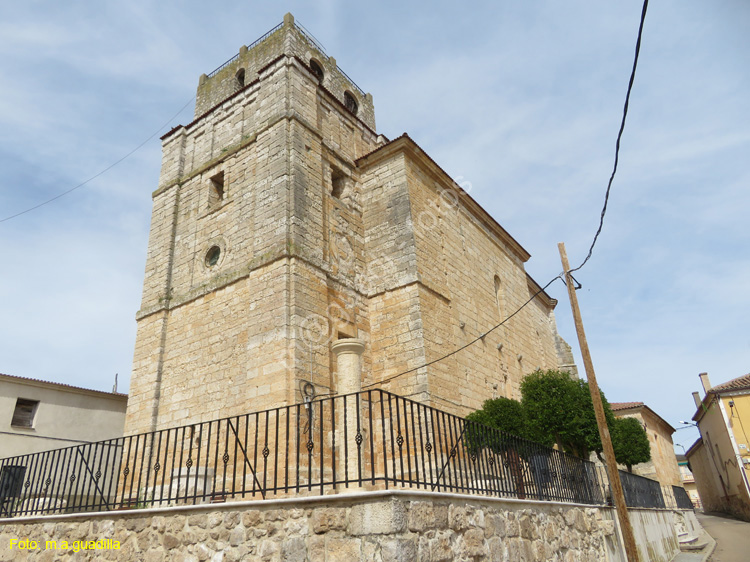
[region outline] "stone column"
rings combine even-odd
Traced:
[[[360,339],[348,338],[338,340],[332,344],[332,351],[337,355],[337,390],[338,394],[347,394],[361,391],[361,381],[362,357],[364,350],[364,342]]]
[[[360,449],[357,443],[358,422],[357,396],[339,397],[335,398],[336,417],[337,467],[337,480],[346,480],[353,481],[359,478]],[[336,355],[337,376],[336,385],[338,396],[361,392],[362,382],[362,356],[365,348],[363,340],[352,338],[345,338],[332,343],[332,350]],[[364,437],[364,432],[360,427],[360,434]],[[344,407],[346,412],[346,421],[344,421]]]

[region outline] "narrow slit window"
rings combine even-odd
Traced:
[[[346,185],[346,175],[338,168],[331,166],[331,195],[336,198],[341,198],[344,192]]]
[[[496,303],[498,314],[499,319],[501,322],[505,320],[505,301],[503,287],[502,282],[499,276],[495,275],[494,278],[494,288]]]
[[[225,185],[224,172],[222,171],[210,178],[209,183],[210,184],[209,191],[209,205],[212,206],[217,204],[225,198]]]
[[[18,398],[16,404],[13,415],[11,425],[15,427],[24,427],[29,428],[33,427],[33,423],[39,402],[37,401],[20,398]]]
[[[235,75],[237,87],[241,88],[245,86],[245,68],[240,68]]]

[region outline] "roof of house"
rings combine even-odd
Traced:
[[[750,390],[750,374],[746,374],[721,384],[713,386],[708,392],[717,393],[739,390]]]
[[[744,375],[712,387],[706,392],[701,402],[692,418],[693,421],[698,421],[707,410],[714,399],[723,394],[733,392],[741,391],[745,390],[750,391],[750,374]]]
[[[666,427],[670,429],[672,434],[676,431],[674,427],[665,420],[649,407],[642,402],[614,402],[609,404],[613,412],[615,413],[633,409],[642,409],[647,410],[655,417],[663,423]]]
[[[628,409],[644,406],[644,402],[614,402],[609,404],[613,411]]]
[[[13,379],[8,382],[29,383],[39,385],[61,387],[61,388],[76,391],[82,391],[127,398],[127,394],[115,392],[108,392],[60,383],[12,375],[0,373],[0,380],[3,378]]]
[[[696,451],[699,446],[702,446],[703,442],[702,437],[699,437],[687,450],[685,454],[685,455],[688,460],[690,456]]]

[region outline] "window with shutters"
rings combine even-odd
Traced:
[[[25,427],[29,428],[33,427],[34,419],[39,402],[37,401],[20,398],[18,397],[12,418],[11,425],[17,427]]]

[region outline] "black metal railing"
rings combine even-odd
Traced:
[[[326,50],[322,44],[316,39],[312,33],[299,22],[295,21],[295,26],[300,33],[310,42],[323,54],[327,56]]]
[[[0,517],[122,509],[302,495],[321,495],[351,489],[411,489],[593,504],[604,504],[603,488],[592,463],[507,434],[381,390],[372,390],[320,400],[58,450],[0,459]]]
[[[694,510],[695,508],[691,499],[686,491],[683,487],[677,486],[672,485],[671,488],[673,497],[675,501],[676,507],[679,509],[687,509]]]
[[[666,508],[665,498],[659,482],[639,475],[620,470],[620,478],[625,498],[626,506],[631,507],[660,508]]]
[[[282,22],[264,34],[249,45],[247,47],[248,50],[254,47],[263,41],[277,31],[283,27],[283,22]],[[221,65],[208,74],[207,77],[211,78],[223,69],[235,61],[239,58],[239,53],[238,53]]]

